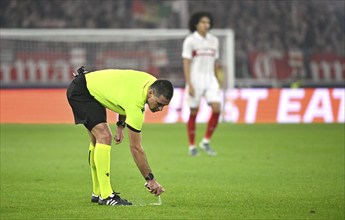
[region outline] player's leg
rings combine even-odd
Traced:
[[[100,194],[100,189],[98,180],[97,176],[97,172],[95,163],[94,156],[96,142],[96,138],[88,129],[89,138],[90,136],[89,154],[88,156],[90,168],[91,169],[92,183],[93,187],[92,188],[93,192],[92,190],[91,202],[98,202],[98,201]]]
[[[221,109],[220,98],[221,100],[219,87],[215,84],[214,86],[207,90],[205,94],[205,97],[208,103],[212,109],[212,113],[209,119],[206,131],[203,139],[199,145],[201,148],[205,150],[208,155],[215,156],[216,152],[211,148],[210,143],[211,138],[216,128],[217,127]]]
[[[210,107],[211,105],[212,113],[209,119],[206,132],[204,136],[203,142],[210,142],[210,140],[218,124],[220,114],[220,110],[221,106],[220,103],[216,102],[212,102],[214,103],[209,103]]]
[[[187,124],[187,131],[189,143],[189,154],[192,156],[197,156],[198,154],[195,143],[196,125],[196,119],[198,111],[202,92],[195,88],[194,87],[194,92],[195,92],[194,96],[190,96],[188,93],[188,104],[190,108],[190,113],[189,118]],[[186,91],[188,91],[188,88],[186,88]]]
[[[191,108],[190,111],[190,115],[187,124],[187,131],[189,142],[189,154],[192,156],[196,156],[198,153],[195,144],[195,139],[196,123],[196,119],[198,111],[198,108]]]

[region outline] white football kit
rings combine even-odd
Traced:
[[[187,36],[184,41],[183,45],[182,58],[189,59],[191,60],[190,75],[190,82],[193,86],[195,91],[194,97],[190,96],[188,92],[188,86],[186,86],[186,91],[188,95],[188,103],[191,108],[198,108],[202,95],[206,98],[207,103],[220,102],[220,89],[219,84],[215,75],[214,68],[215,62],[219,55],[219,42],[217,37],[209,33],[207,33],[205,38],[200,35],[196,30],[195,32]]]

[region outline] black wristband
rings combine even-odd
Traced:
[[[150,172],[146,178],[145,176],[145,180],[149,181],[147,180],[153,180],[154,179],[154,175],[151,173]]]
[[[124,128],[126,127],[126,123],[123,121],[119,121],[115,124],[118,126],[120,126]]]

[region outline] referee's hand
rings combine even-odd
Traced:
[[[145,186],[151,194],[155,194],[153,195],[158,196],[164,192],[165,192],[165,189],[154,179],[152,180],[148,180],[146,184],[145,185]]]
[[[124,137],[124,128],[120,126],[117,126],[116,131],[116,133],[114,137],[115,143],[116,145],[121,143],[123,141]]]

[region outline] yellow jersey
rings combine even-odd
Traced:
[[[145,72],[131,70],[109,69],[91,72],[86,74],[86,84],[89,91],[92,96],[106,108],[107,108],[122,115],[126,115],[126,123],[136,130],[140,131],[144,121],[144,113],[146,100],[149,87],[157,80],[155,77]]]

